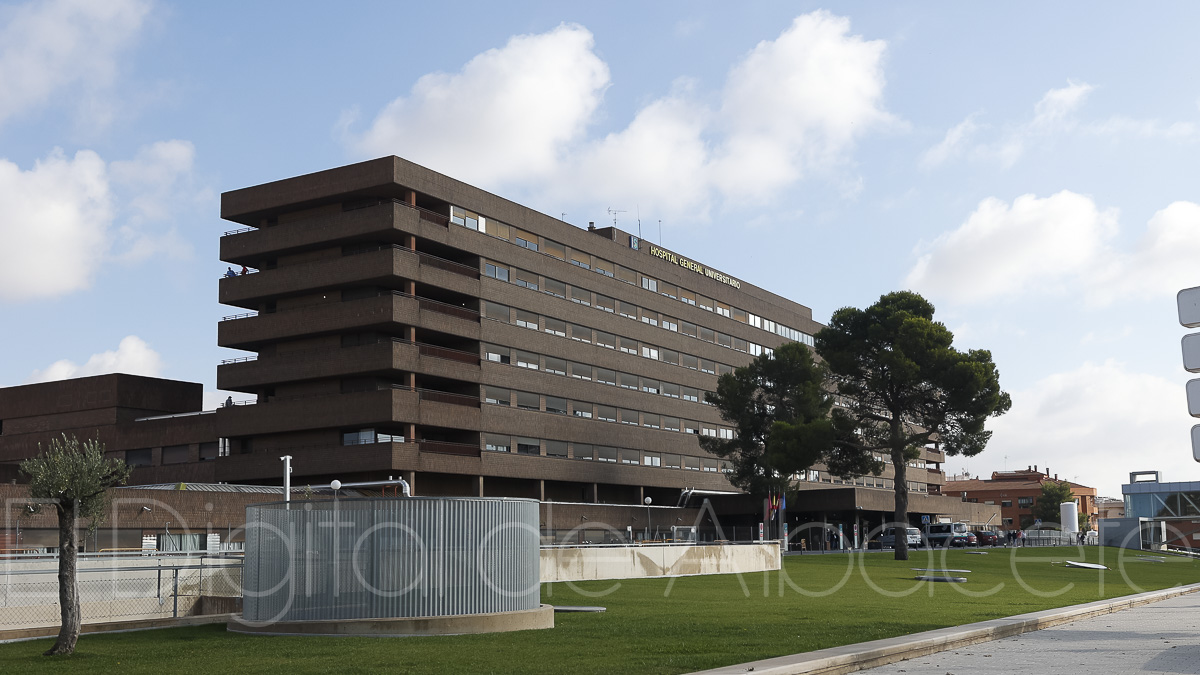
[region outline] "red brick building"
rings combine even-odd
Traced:
[[[1004,530],[1030,525],[1033,519],[1032,510],[1037,498],[1042,492],[1042,485],[1048,482],[1069,483],[1081,513],[1087,514],[1089,525],[1094,529],[1098,514],[1096,489],[1068,481],[1058,479],[1057,474],[1051,474],[1048,467],[1042,473],[1035,464],[1025,470],[993,472],[990,479],[947,480],[943,492],[948,496],[960,496],[968,502],[1000,505],[1002,522],[998,526]]]

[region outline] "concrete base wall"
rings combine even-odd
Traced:
[[[361,619],[330,621],[290,621],[261,624],[247,624],[238,616],[228,623],[227,629],[232,632],[267,635],[354,636],[393,637],[405,636],[470,634],[554,628],[554,611],[551,605],[541,605],[536,609],[511,612],[434,617],[380,619]]]
[[[762,572],[781,569],[780,549],[778,541],[743,545],[684,545],[613,547],[543,548],[540,553],[540,578],[542,582],[578,581]]]

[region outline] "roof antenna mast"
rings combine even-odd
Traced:
[[[618,223],[617,215],[623,213],[628,212],[624,210],[616,210],[610,207],[607,210],[608,214],[613,217],[614,227],[617,227],[617,221]]]
[[[640,205],[635,205],[637,217],[638,229],[638,236],[640,240],[642,238],[642,234],[640,216]]]

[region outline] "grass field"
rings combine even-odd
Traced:
[[[486,635],[415,638],[341,638],[251,637],[228,633],[219,625],[81,637],[76,655],[65,658],[40,657],[50,640],[0,645],[0,673],[288,673],[333,672],[342,673],[405,672],[420,673],[678,673],[934,629],[1200,581],[1200,562],[1170,556],[1164,564],[1136,560],[1133,553],[1110,548],[1059,548],[995,549],[985,556],[956,551],[914,552],[908,562],[893,561],[890,553],[786,557],[783,573],[775,573],[544,585],[543,601],[550,604],[606,606],[605,614],[557,614],[555,629]],[[972,569],[967,584],[932,584],[914,581],[912,567]],[[1102,561],[1110,571],[1065,568],[1062,560]]]

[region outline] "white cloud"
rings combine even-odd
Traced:
[[[701,217],[718,198],[732,202],[761,200],[806,177],[830,172],[848,164],[848,154],[856,139],[877,128],[898,123],[882,106],[884,41],[869,41],[850,33],[850,21],[821,10],[796,18],[776,39],[761,42],[732,66],[723,90],[713,97],[702,93],[695,82],[680,79],[668,93],[645,104],[627,126],[602,137],[588,138],[587,129],[599,117],[602,94],[609,85],[609,68],[594,52],[593,35],[580,25],[563,25],[545,34],[516,36],[503,47],[479,54],[455,74],[436,73],[420,78],[409,94],[387,105],[360,136],[348,131],[354,113],[346,113],[338,124],[354,151],[366,155],[394,153],[471,182],[559,204],[592,207],[642,208],[643,215]]]
[[[593,51],[593,35],[581,26],[564,24],[544,34],[514,36],[504,47],[480,53],[455,74],[435,73],[420,77],[407,97],[396,98],[379,113],[368,130],[352,144],[366,154],[394,153],[468,180],[488,184],[503,183],[513,176],[528,179],[552,175],[564,146],[581,137],[610,81],[608,67]]]
[[[157,377],[163,369],[163,362],[159,354],[152,349],[146,342],[133,334],[121,340],[116,350],[93,354],[82,366],[69,360],[59,360],[42,370],[35,370],[26,383],[45,382],[112,373],[121,373]]]
[[[905,280],[908,286],[936,297],[964,303],[977,302],[1007,295],[1016,295],[1034,288],[1057,289],[1066,280],[1095,273],[1092,268],[1103,259],[1106,243],[1116,232],[1116,211],[1100,210],[1089,197],[1066,191],[1044,198],[1029,194],[1018,197],[1010,204],[995,198],[984,199],[961,227],[940,236],[926,247]]]
[[[1037,292],[1077,292],[1092,306],[1105,306],[1120,300],[1172,297],[1180,288],[1196,285],[1196,260],[1200,259],[1200,204],[1178,201],[1154,214],[1136,246],[1121,249],[1112,243],[1118,233],[1117,210],[1099,208],[1089,197],[1066,191],[1044,198],[1024,194],[1010,204],[995,198],[986,198],[961,226],[917,248],[918,259],[904,281],[908,286],[938,299],[967,304]]]
[[[919,163],[927,169],[960,157],[979,161],[994,162],[1005,168],[1013,166],[1025,153],[1028,147],[1069,134],[1085,134],[1092,137],[1149,139],[1154,138],[1173,140],[1197,138],[1197,126],[1189,122],[1164,123],[1151,119],[1140,120],[1118,115],[1099,120],[1081,121],[1077,114],[1096,87],[1087,83],[1068,81],[1067,86],[1048,90],[1034,106],[1033,114],[1027,121],[1000,128],[994,138],[976,140],[985,127],[974,122],[981,113],[972,113],[962,122],[948,130],[943,140],[924,152]]]
[[[60,295],[88,287],[111,242],[109,227],[113,218],[113,201],[103,160],[94,152],[82,151],[69,159],[57,149],[44,160],[38,161],[32,170],[24,171],[11,162],[0,160],[0,300],[26,300]]]
[[[109,261],[131,262],[156,254],[180,257],[190,255],[191,247],[170,225],[172,215],[209,193],[192,185],[191,168],[194,150],[190,142],[174,140],[158,143],[140,150],[134,160],[107,163],[93,151],[83,150],[69,158],[58,148],[26,171],[11,162],[0,158],[0,300],[23,301],[53,297],[89,287],[99,267]]]
[[[1183,387],[1162,377],[1129,371],[1125,365],[1111,360],[1101,364],[1087,363],[1072,371],[1053,374],[1042,379],[1026,390],[1011,392],[1013,400],[1011,412],[988,423],[994,434],[985,452],[974,463],[998,469],[1002,467],[1000,458],[1005,456],[1008,469],[1036,464],[1044,471],[1047,466],[1061,477],[1099,488],[1102,494],[1119,496],[1119,485],[1127,482],[1128,472],[1142,470],[1163,470],[1176,480],[1193,480],[1198,472],[1191,457],[1189,430],[1193,421],[1188,415]]]
[[[47,2],[31,2],[17,7],[7,14],[8,20],[0,29],[0,124],[19,114],[42,107],[58,92],[71,87],[71,98],[93,115],[108,108],[96,98],[112,84],[118,68],[117,59],[135,39],[152,4],[145,0],[51,0]]]

